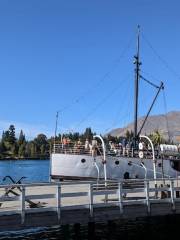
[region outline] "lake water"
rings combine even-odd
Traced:
[[[39,239],[48,240],[107,240],[114,240],[118,239],[125,240],[136,240],[134,239],[143,240],[161,240],[178,239],[179,232],[179,228],[180,216],[176,215],[177,216],[169,216],[153,217],[143,218],[139,218],[129,221],[125,220],[115,221],[110,221],[106,223],[98,223],[94,224],[93,229],[91,223],[91,228],[86,225],[71,225],[73,226],[66,225],[59,227],[57,226],[49,228],[41,228],[25,230],[14,232],[8,232],[0,233],[0,240],[26,240],[35,240]]]
[[[48,160],[1,160],[0,163],[0,184],[11,183],[10,179],[7,178],[6,181],[2,181],[5,176],[10,176],[16,181],[17,181],[22,177],[26,177],[26,178],[22,180],[22,183],[42,182],[48,182],[49,180],[49,171],[50,161]]]

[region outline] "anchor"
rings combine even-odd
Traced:
[[[15,189],[20,190],[18,191],[22,192],[21,188],[18,186],[13,186],[9,188],[5,188],[5,192],[4,196],[9,196],[9,192],[10,193],[16,196],[19,196],[22,195],[13,190]],[[42,203],[40,202],[36,203],[28,199],[24,200],[28,203],[30,208],[35,208],[44,207],[43,205],[46,203]],[[23,176],[24,177],[22,177],[17,181],[15,181],[12,177],[8,175],[9,176],[5,176],[3,179],[4,182],[8,177],[10,179],[13,184],[22,184],[21,180],[27,178]],[[0,206],[2,205],[1,203]]]
[[[12,177],[8,175],[9,176],[5,176],[3,179],[3,183],[8,177],[10,179],[13,184],[21,184],[21,180],[27,178],[25,177],[24,176],[20,178],[17,182],[13,180],[13,178]],[[20,190],[18,191],[21,191],[20,187],[16,186],[18,187],[12,187],[9,189],[7,188],[5,189],[6,193],[5,191],[5,196],[9,196],[7,195],[11,192],[9,191],[16,188]]]

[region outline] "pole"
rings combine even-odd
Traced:
[[[137,39],[137,54],[138,55],[134,56],[135,60],[134,63],[136,67],[135,68],[135,73],[134,90],[134,148],[136,148],[137,136],[137,127],[138,111],[138,102],[139,86],[139,73],[140,69],[139,67],[141,63],[139,61],[139,47],[140,27],[138,24]]]
[[[54,153],[55,151],[55,146],[56,142],[57,130],[58,120],[58,116],[59,112],[57,110],[56,117],[55,129],[54,142]]]
[[[160,90],[164,88],[164,86],[163,82],[161,82],[160,87],[159,87],[156,95],[151,105],[147,114],[141,127],[138,133],[138,136],[140,134],[146,122],[147,118],[148,118],[151,111],[157,98],[159,94]]]

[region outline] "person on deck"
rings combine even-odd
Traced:
[[[122,143],[123,152],[123,156],[125,156],[126,152],[126,140],[127,139],[123,138]]]
[[[65,136],[62,140],[62,146],[65,154],[67,151],[67,142],[68,144],[67,139]]]
[[[89,141],[86,137],[85,146],[85,150],[87,153],[90,149],[90,146]]]

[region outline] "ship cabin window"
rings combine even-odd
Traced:
[[[174,170],[179,171],[180,171],[180,161],[178,160],[171,160],[171,166]]]
[[[84,163],[87,161],[85,159],[81,159],[81,162]]]
[[[117,159],[115,162],[116,165],[119,165],[119,161]]]

